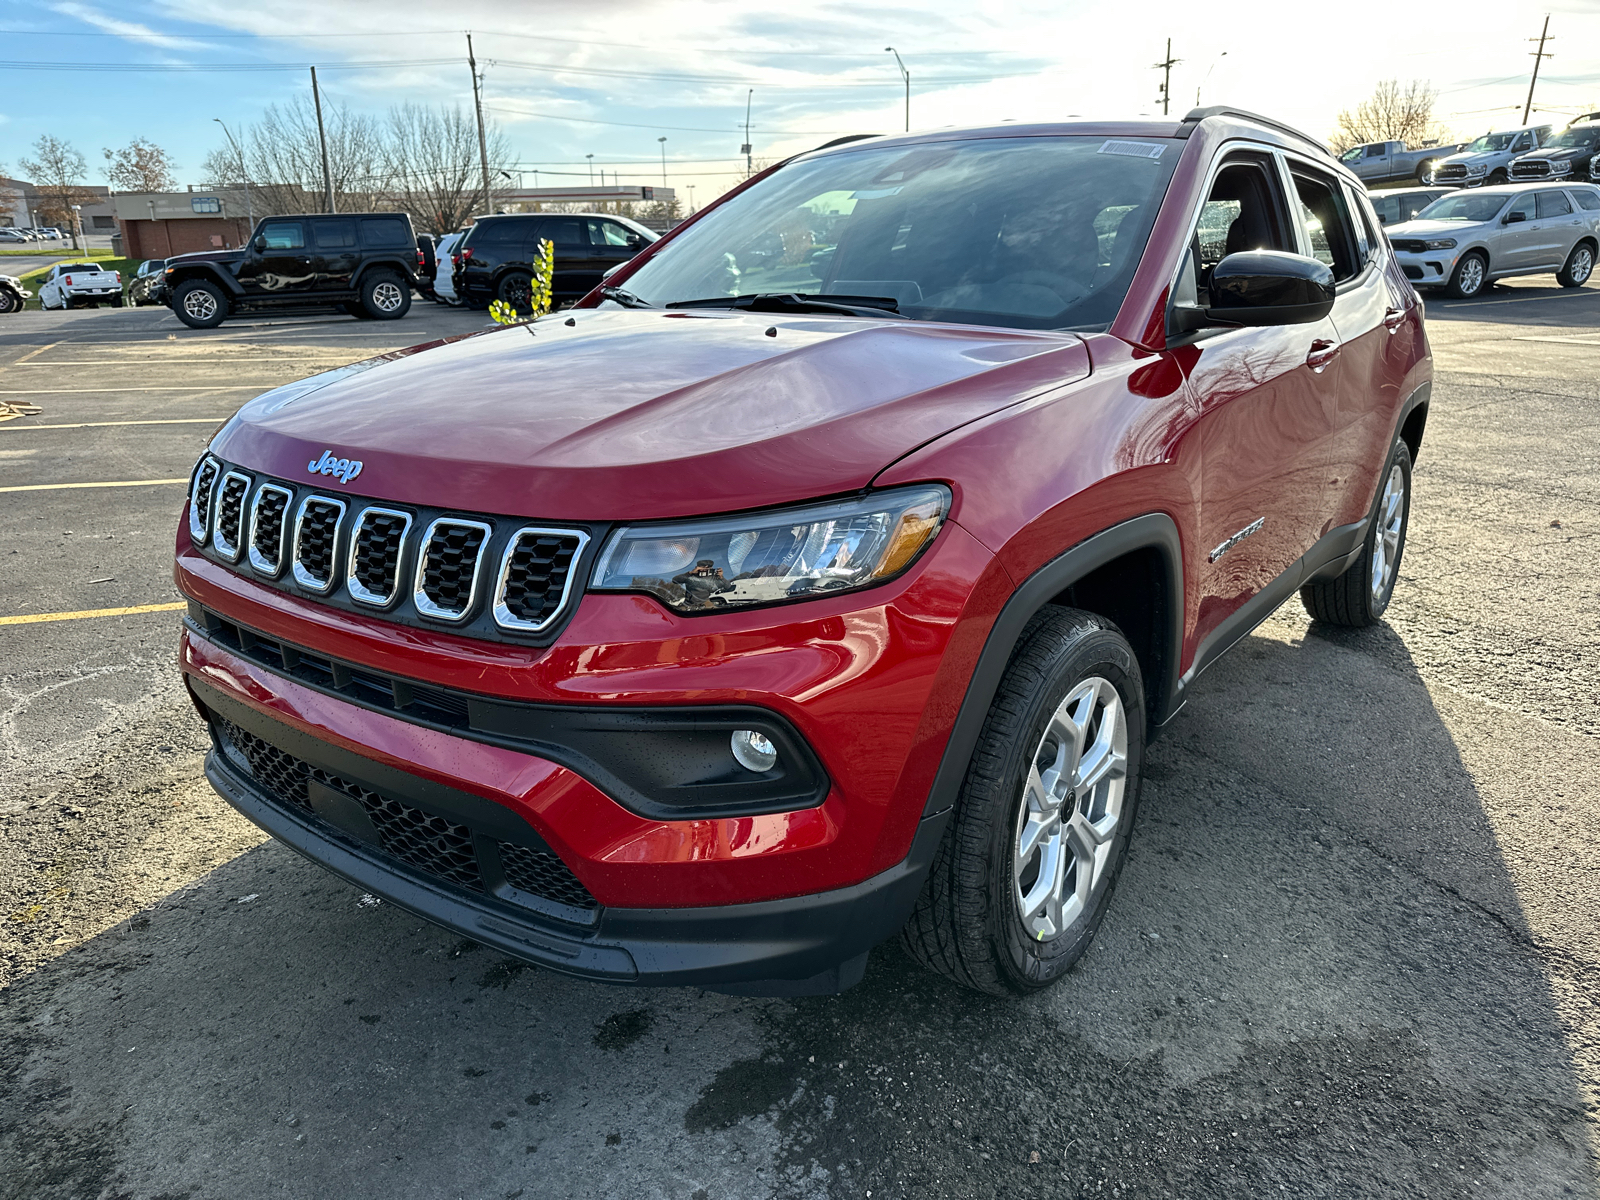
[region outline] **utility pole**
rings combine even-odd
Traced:
[[[1535,60],[1528,96],[1523,115],[1523,125],[1527,124],[1530,117],[1531,107],[1540,67],[1543,57],[1554,57],[1544,51],[1548,33],[1549,15],[1545,16],[1542,32],[1538,40],[1538,51],[1532,52]]]
[[[493,209],[490,176],[487,157],[485,129],[481,99],[480,77],[477,71],[472,42],[472,34],[466,33],[469,55],[469,68],[472,74],[473,90],[477,125],[477,129],[485,209],[491,213]]]
[[[315,67],[313,65],[310,69],[321,153],[325,211],[329,213],[336,212],[326,137]]]
[[[1172,57],[1171,40],[1169,37],[1166,42],[1166,56],[1164,60],[1153,65],[1154,69],[1164,70],[1164,78],[1160,88],[1160,98],[1163,108],[1163,116],[1168,115],[1170,106],[1170,80],[1171,68],[1182,61]]]
[[[751,105],[753,98],[753,87],[747,93],[747,109],[746,120],[744,124],[745,134],[744,143],[741,147],[741,152],[747,158],[747,179],[753,174],[752,155],[752,146],[750,134]]]
[[[905,67],[895,47],[889,46],[886,51],[893,53],[900,71],[903,76],[905,88],[905,129],[909,133],[910,113],[910,73]]]
[[[662,183],[664,188],[667,184],[667,167],[665,155],[665,145],[668,138],[664,135],[657,138],[661,148],[662,172]]]

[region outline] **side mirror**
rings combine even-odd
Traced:
[[[266,249],[266,240],[264,236],[259,235],[252,240],[251,245],[254,251],[258,253],[264,253]]]
[[[647,244],[643,236],[636,233],[633,233],[628,236],[626,243],[627,247],[636,251],[643,248]]]
[[[1209,305],[1203,308],[1186,306],[1174,309],[1177,326],[1184,331],[1216,326],[1273,326],[1313,323],[1329,315],[1337,298],[1332,270],[1316,259],[1280,251],[1260,250],[1229,254],[1213,268],[1209,288]]]
[[[1519,210],[1510,212],[1504,217],[1502,223],[1507,225],[1527,221],[1527,214]]]

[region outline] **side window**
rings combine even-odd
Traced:
[[[576,218],[546,219],[538,235],[543,239],[552,241],[557,249],[589,245],[580,220]]]
[[[1558,217],[1569,214],[1574,210],[1562,191],[1546,190],[1536,193],[1537,204],[1536,209],[1538,218]]]
[[[1380,143],[1368,145],[1366,152],[1366,157],[1384,157],[1387,148],[1386,144]]]
[[[1347,183],[1343,188],[1343,197],[1345,209],[1351,215],[1351,227],[1357,244],[1358,262],[1364,264],[1371,261],[1375,255],[1378,242],[1376,234],[1372,230],[1370,221],[1359,198]]]
[[[383,248],[414,247],[414,239],[408,236],[407,223],[399,218],[364,219],[360,224],[362,244],[368,247]]]
[[[322,250],[341,250],[355,247],[357,242],[354,222],[349,220],[313,220],[311,224],[317,247]]]
[[[1336,282],[1341,282],[1356,275],[1363,264],[1357,253],[1342,195],[1325,179],[1296,169],[1294,179],[1302,219],[1313,256],[1331,268]]]
[[[1391,196],[1373,196],[1372,201],[1373,207],[1380,221],[1385,224],[1395,223],[1403,218],[1399,216],[1401,208],[1401,202],[1399,198]]]
[[[1252,158],[1231,160],[1220,171],[1202,208],[1193,252],[1201,286],[1207,282],[1210,270],[1227,254],[1256,249],[1294,250],[1294,246],[1288,234],[1275,173],[1269,160]]]
[[[1579,206],[1586,210],[1593,211],[1600,210],[1600,193],[1592,189],[1573,189],[1572,194]]]
[[[525,236],[537,228],[538,222],[512,219],[502,219],[493,221],[482,222],[475,226],[471,234],[471,244],[476,248],[520,246]]]
[[[587,222],[591,244],[597,246],[626,248],[629,243],[629,230],[614,222],[590,218]]]
[[[1518,138],[1512,148],[1513,152],[1519,152],[1528,151],[1533,149],[1533,139],[1531,134],[1524,134]]]
[[[305,229],[301,222],[270,222],[263,225],[262,236],[265,240],[265,248],[269,251],[283,251],[305,249]]]
[[[1533,196],[1525,194],[1517,199],[1512,205],[1506,214],[1508,218],[1513,214],[1520,213],[1523,221],[1534,219],[1535,203]]]

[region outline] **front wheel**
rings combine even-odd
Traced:
[[[1304,608],[1314,619],[1351,627],[1371,626],[1380,620],[1392,597],[1405,544],[1408,525],[1412,473],[1410,452],[1405,442],[1399,441],[1386,465],[1360,557],[1336,579],[1316,581],[1300,589]]]
[[[1594,248],[1589,242],[1580,242],[1570,253],[1563,267],[1557,274],[1558,283],[1565,288],[1573,288],[1582,287],[1592,274],[1594,267]]]
[[[1145,734],[1144,696],[1138,662],[1126,638],[1108,621],[1090,612],[1050,606],[1035,616],[1024,631],[996,693],[948,828],[901,942],[922,964],[976,990],[999,995],[1028,994],[1056,983],[1087,950],[1105,913],[1128,844],[1138,799]]]
[[[173,296],[172,309],[181,322],[192,328],[201,329],[212,328],[221,324],[228,312],[228,301],[219,288],[214,284],[202,279],[191,279],[179,285]]]
[[[22,310],[24,303],[22,298],[9,288],[0,286],[0,315],[8,315]]]
[[[388,272],[381,272],[369,276],[362,282],[360,294],[362,306],[371,318],[381,320],[401,319],[408,311],[411,303],[410,289],[402,278]]]
[[[1508,183],[1508,173],[1503,169],[1497,169],[1488,176],[1486,183],[1490,186],[1498,186]]]
[[[1436,164],[1435,160],[1429,159],[1424,161],[1419,164],[1416,170],[1415,175],[1417,182],[1425,184],[1430,182]]]
[[[1472,251],[1462,257],[1455,269],[1446,288],[1447,295],[1459,299],[1467,299],[1478,295],[1484,288],[1487,278],[1487,260],[1480,252]]]

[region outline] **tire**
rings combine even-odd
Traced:
[[[1022,995],[1046,988],[1061,979],[1088,948],[1106,911],[1122,862],[1137,808],[1145,737],[1144,693],[1137,659],[1123,635],[1109,621],[1085,611],[1048,606],[1029,622],[1011,658],[986,720],[953,813],[919,900],[901,935],[906,950],[923,965],[975,990],[997,995]],[[1094,761],[1107,767],[1088,790],[1069,784],[1056,799],[1062,779],[1075,779],[1087,744]],[[1055,892],[1056,906],[1041,900]]]
[[[1359,559],[1335,579],[1316,581],[1301,588],[1301,599],[1309,615],[1317,620],[1348,627],[1364,627],[1378,623],[1391,601],[1405,545],[1408,526],[1412,475],[1410,453],[1405,441],[1397,441],[1382,473],[1366,537]]]
[[[60,306],[62,311],[69,311],[74,309],[78,306],[74,298],[69,295],[61,295],[62,302]]]
[[[117,308],[121,308],[125,307],[125,298],[120,295],[110,301],[112,307]]]
[[[1595,246],[1587,241],[1580,241],[1569,255],[1563,267],[1557,274],[1557,281],[1563,288],[1575,288],[1582,287],[1593,273],[1595,260]]]
[[[1488,186],[1496,186],[1508,183],[1508,173],[1503,169],[1497,169],[1491,172],[1486,181]]]
[[[7,315],[19,312],[24,308],[24,300],[8,287],[0,287],[0,315]]]
[[[1481,294],[1487,282],[1487,258],[1479,251],[1470,251],[1459,260],[1446,288],[1446,294],[1453,298],[1468,299]]]
[[[373,320],[394,320],[405,316],[411,306],[411,293],[404,279],[388,271],[379,271],[369,275],[362,280],[360,291],[361,303],[366,312]]]
[[[178,284],[174,292],[171,307],[178,319],[191,328],[202,329],[213,328],[221,324],[228,314],[229,306],[227,298],[216,284],[203,279],[189,279]]]
[[[364,304],[360,300],[342,305],[343,309],[350,315],[362,320],[373,319],[372,314],[368,312]]]
[[[511,306],[519,315],[528,315],[531,311],[532,276],[528,272],[512,271],[502,277],[497,288],[497,299]]]
[[[1418,164],[1415,174],[1416,182],[1425,184],[1429,182],[1429,179],[1436,165],[1436,160],[1428,159]]]

